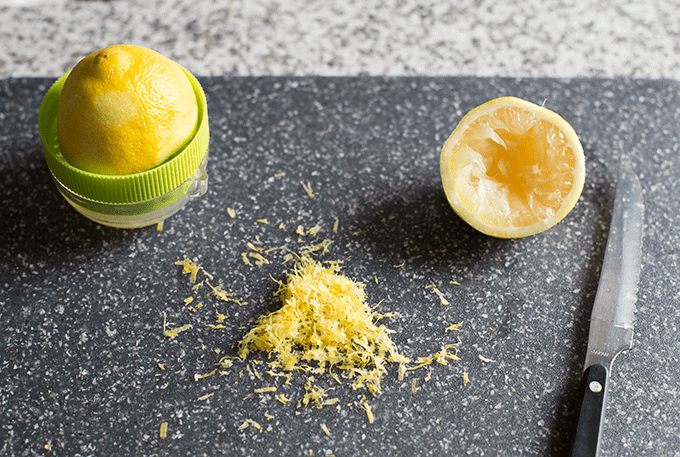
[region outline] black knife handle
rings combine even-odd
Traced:
[[[606,367],[599,364],[594,364],[586,369],[583,376],[584,382],[580,392],[581,396],[578,420],[570,454],[571,457],[593,457],[597,455],[598,451],[604,415],[608,376]]]

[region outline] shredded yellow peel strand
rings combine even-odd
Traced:
[[[163,317],[163,335],[171,339],[178,337],[179,333],[183,332],[192,328],[192,324],[186,324],[181,327],[174,328],[168,329],[166,325],[166,315],[164,312]]]

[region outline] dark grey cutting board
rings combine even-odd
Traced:
[[[50,79],[0,80],[0,301],[0,453],[4,455],[509,455],[560,455],[566,449],[587,337],[587,327],[606,241],[618,158],[628,154],[643,184],[646,212],[643,261],[634,349],[615,360],[603,440],[603,456],[673,455],[680,446],[679,280],[679,83],[672,81],[507,79],[497,78],[223,78],[202,78],[209,105],[211,136],[208,193],[165,222],[163,232],[153,227],[127,231],[98,226],[73,211],[55,189],[43,158],[37,126],[37,111]],[[300,249],[295,227],[323,226],[318,238],[335,241],[322,260],[344,260],[343,273],[366,284],[367,301],[381,312],[396,311],[399,316],[385,321],[402,352],[411,357],[430,355],[460,336],[460,362],[411,372],[398,382],[395,366],[383,380],[383,392],[378,397],[317,377],[320,385],[332,387],[341,408],[296,408],[306,378],[294,374],[290,385],[264,374],[263,364],[236,363],[227,376],[193,377],[210,372],[221,354],[228,354],[258,316],[277,307],[275,280],[285,279],[291,264],[281,264],[284,253]],[[522,97],[560,113],[579,133],[587,158],[587,179],[581,200],[565,220],[545,233],[519,240],[499,240],[477,234],[451,212],[440,187],[438,163],[440,147],[465,112],[481,103],[504,94]],[[182,302],[190,294],[188,279],[174,263],[189,255],[246,306],[203,299],[204,307],[192,313]],[[265,248],[283,247],[267,255],[271,263],[259,267],[243,264],[241,254],[258,238]],[[162,335],[163,313],[175,324],[194,326],[171,341]],[[253,389],[274,385],[293,402],[283,405],[271,394],[257,395]],[[371,425],[364,411],[354,406],[365,394],[376,418]],[[216,311],[228,315],[224,329],[209,329]],[[451,304],[444,307],[428,285],[434,283]],[[263,427],[238,429],[249,418]],[[462,321],[459,332],[445,332],[448,325]],[[158,437],[162,422],[168,423],[167,439]],[[309,183],[315,195],[310,199],[300,182]],[[248,367],[260,369],[262,380],[249,374]],[[462,372],[469,372],[470,384],[463,385]],[[480,354],[496,362],[482,363]]]

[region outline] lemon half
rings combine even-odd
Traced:
[[[575,131],[567,121],[549,109],[515,97],[502,97],[482,104],[465,115],[443,146],[440,161],[440,173],[445,194],[453,210],[472,227],[485,234],[500,238],[519,238],[539,233],[555,225],[573,209],[582,191],[585,179],[585,160],[582,146]]]

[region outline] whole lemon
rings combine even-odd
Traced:
[[[196,126],[198,111],[196,95],[187,76],[178,64],[151,49],[132,45],[113,45],[87,56],[72,69],[63,86],[59,100],[57,118],[58,139],[62,153],[70,165],[96,174],[119,175],[138,173],[159,165],[183,147],[191,138]]]

